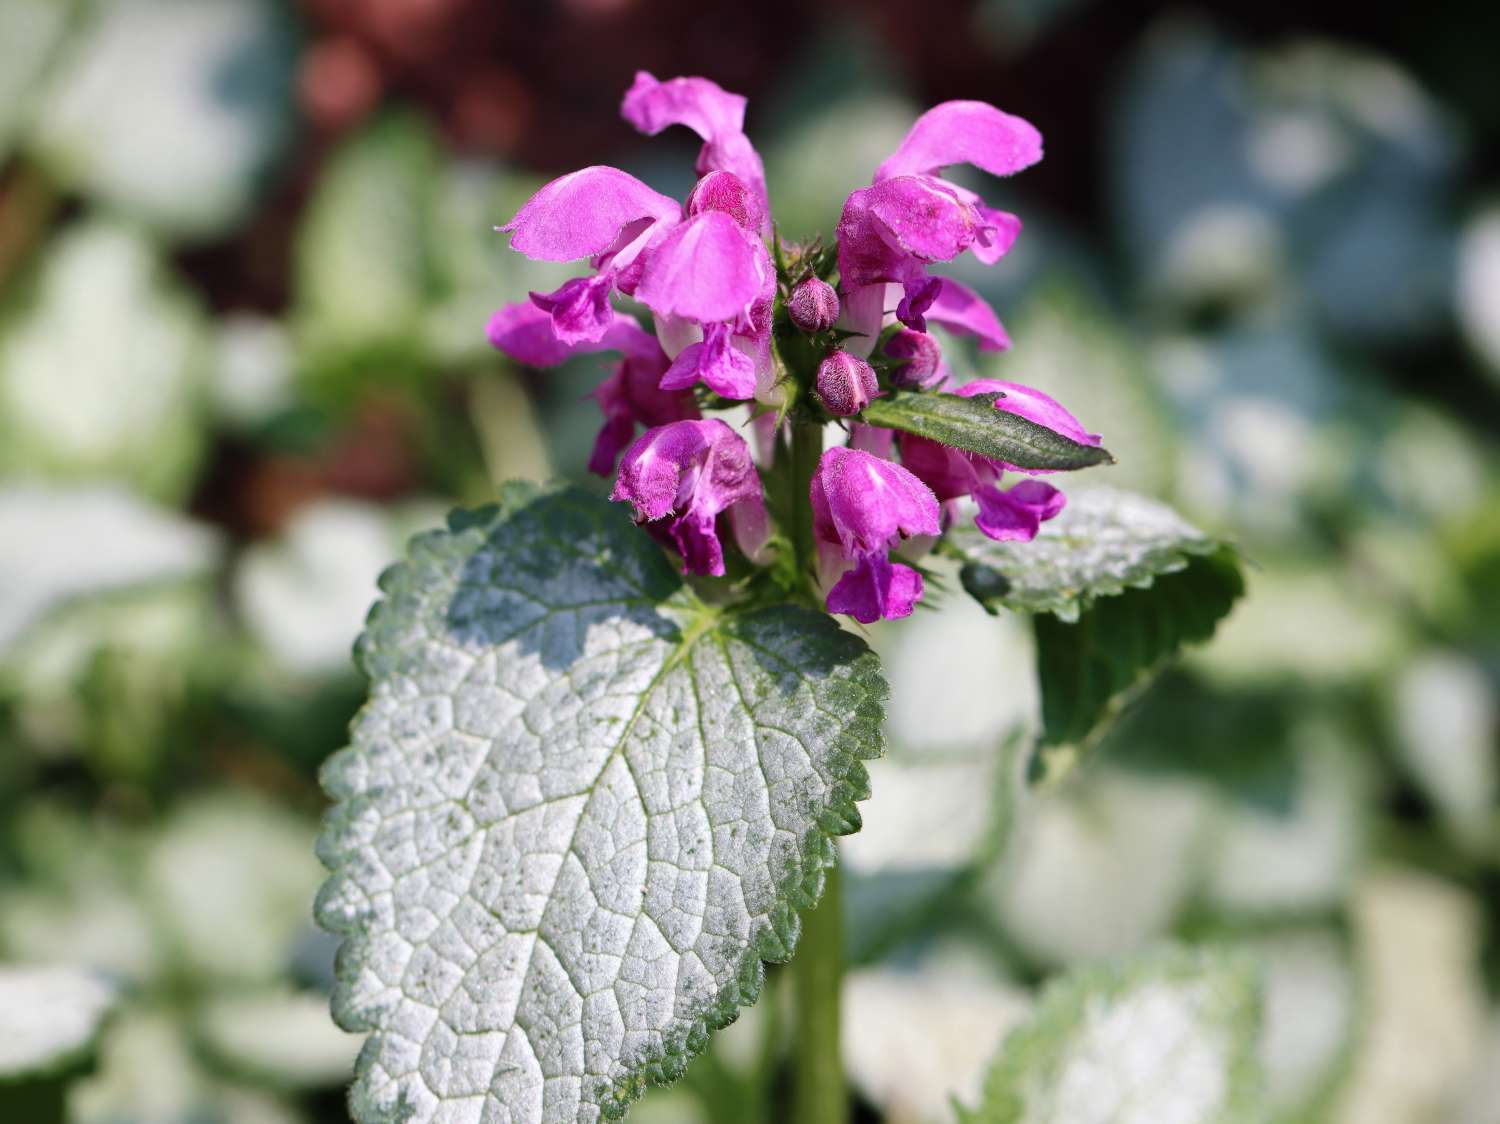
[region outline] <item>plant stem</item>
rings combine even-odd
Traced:
[[[796,1004],[796,1031],[792,1117],[794,1124],[848,1124],[848,1104],[840,1045],[840,1001],[844,956],[844,916],[841,871],[835,866],[826,873],[823,897],[818,906],[804,914],[801,939],[791,966]]]
[[[815,573],[816,564],[809,487],[822,452],[823,426],[815,421],[796,421],[791,424],[790,457],[791,461],[790,486],[792,490],[786,509],[791,513],[790,535],[796,552],[799,570],[806,577]]]

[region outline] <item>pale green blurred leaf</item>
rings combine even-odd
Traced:
[[[18,134],[24,130],[35,105],[37,93],[48,67],[63,40],[74,4],[66,0],[8,0],[0,8],[0,160],[4,159]]]
[[[202,352],[200,315],[168,277],[151,244],[130,228],[100,219],[69,226],[49,247],[34,290],[0,336],[0,476],[37,475],[63,479],[98,478],[126,482],[152,495],[175,499],[184,493],[201,451]]]
[[[966,1124],[1232,1124],[1261,1120],[1260,1080],[1255,1051],[1260,1004],[1253,964],[1219,951],[1166,949],[1116,965],[1083,968],[1048,986],[1031,1021],[1008,1037],[990,1072],[979,1108],[965,1115]]]
[[[170,966],[176,971],[214,980],[255,982],[275,980],[286,972],[299,934],[309,925],[312,899],[322,874],[313,852],[314,827],[296,815],[247,794],[223,794],[196,798],[174,813],[153,840],[144,873],[145,898],[157,919],[164,947],[171,951]]]
[[[48,169],[66,185],[171,234],[200,238],[224,232],[245,214],[289,124],[293,42],[282,10],[269,0],[96,0],[60,62],[33,125],[29,144]]]
[[[180,1026],[167,1010],[149,1007],[130,1011],[117,1019],[103,1040],[97,1072],[68,1088],[68,1119],[71,1124],[303,1124],[304,1117],[295,1107],[270,1093],[222,1081],[203,1068]]]
[[[62,604],[84,597],[202,577],[216,563],[221,545],[214,530],[143,500],[114,485],[69,488],[47,485],[0,486],[0,585],[7,593],[0,601],[0,657],[28,629]]]
[[[42,1075],[62,1069],[83,1057],[92,1047],[104,1020],[116,1002],[116,989],[102,978],[78,968],[0,964],[0,1082]]]
[[[436,142],[423,118],[394,113],[378,119],[341,144],[323,170],[296,237],[294,275],[294,325],[315,374],[332,378],[388,374],[379,363],[408,364],[421,350],[421,318],[434,278],[426,239],[440,162]],[[483,321],[472,327],[482,337]]]
[[[294,993],[277,988],[243,993],[235,992],[218,995],[207,1001],[195,1020],[195,1029],[216,1062],[237,1075],[280,1088],[314,1088],[346,1085],[352,1078],[359,1039],[338,1029],[330,1020],[327,996],[317,993]]]

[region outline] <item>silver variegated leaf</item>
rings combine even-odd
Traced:
[[[343,937],[333,1009],[346,1029],[369,1031],[351,1101],[357,1120],[526,1124],[617,1117],[650,1080],[667,1080],[759,991],[763,961],[788,957],[798,934],[798,910],[814,904],[834,855],[832,836],[855,829],[867,778],[860,760],[880,753],[884,682],[866,645],[821,614],[784,605],[740,612],[699,602],[655,545],[618,508],[573,491],[544,495],[510,493],[500,509],[453,516],[448,528],[415,539],[406,562],[388,571],[357,655],[372,684],[349,747],[328,762],[323,783],[334,800],[319,850],[333,872],[318,901],[319,922]]]

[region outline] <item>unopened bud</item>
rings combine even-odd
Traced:
[[[905,361],[891,373],[892,382],[904,388],[925,388],[942,377],[942,354],[938,341],[928,333],[903,328],[890,337],[884,345],[883,352],[889,358]]]
[[[809,277],[798,284],[792,291],[787,304],[788,314],[793,324],[806,333],[828,330],[837,320],[841,309],[837,294],[831,285],[816,277]]]
[[[816,378],[816,391],[826,409],[836,416],[845,417],[857,414],[874,398],[880,394],[877,378],[874,370],[869,364],[845,351],[835,351],[824,358],[819,367]]]
[[[699,179],[687,197],[685,208],[690,217],[710,210],[727,214],[745,229],[759,232],[762,217],[760,204],[745,183],[731,172],[716,169]]]

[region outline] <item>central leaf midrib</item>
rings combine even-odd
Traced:
[[[543,941],[543,927],[555,900],[555,892],[564,872],[567,858],[573,851],[581,825],[603,777],[617,757],[624,760],[640,799],[642,785],[624,749],[637,723],[654,693],[669,673],[681,665],[704,635],[712,632],[722,614],[701,604],[694,607],[701,617],[682,636],[642,692],[635,708],[590,783],[577,794],[585,797],[572,831],[561,852],[558,871],[545,896],[545,901],[535,929],[531,930],[532,943],[522,975],[516,1010],[512,1018],[512,1027],[505,1031],[507,1036],[517,1024],[528,1030],[522,1022],[526,988],[533,971],[537,944]]]

